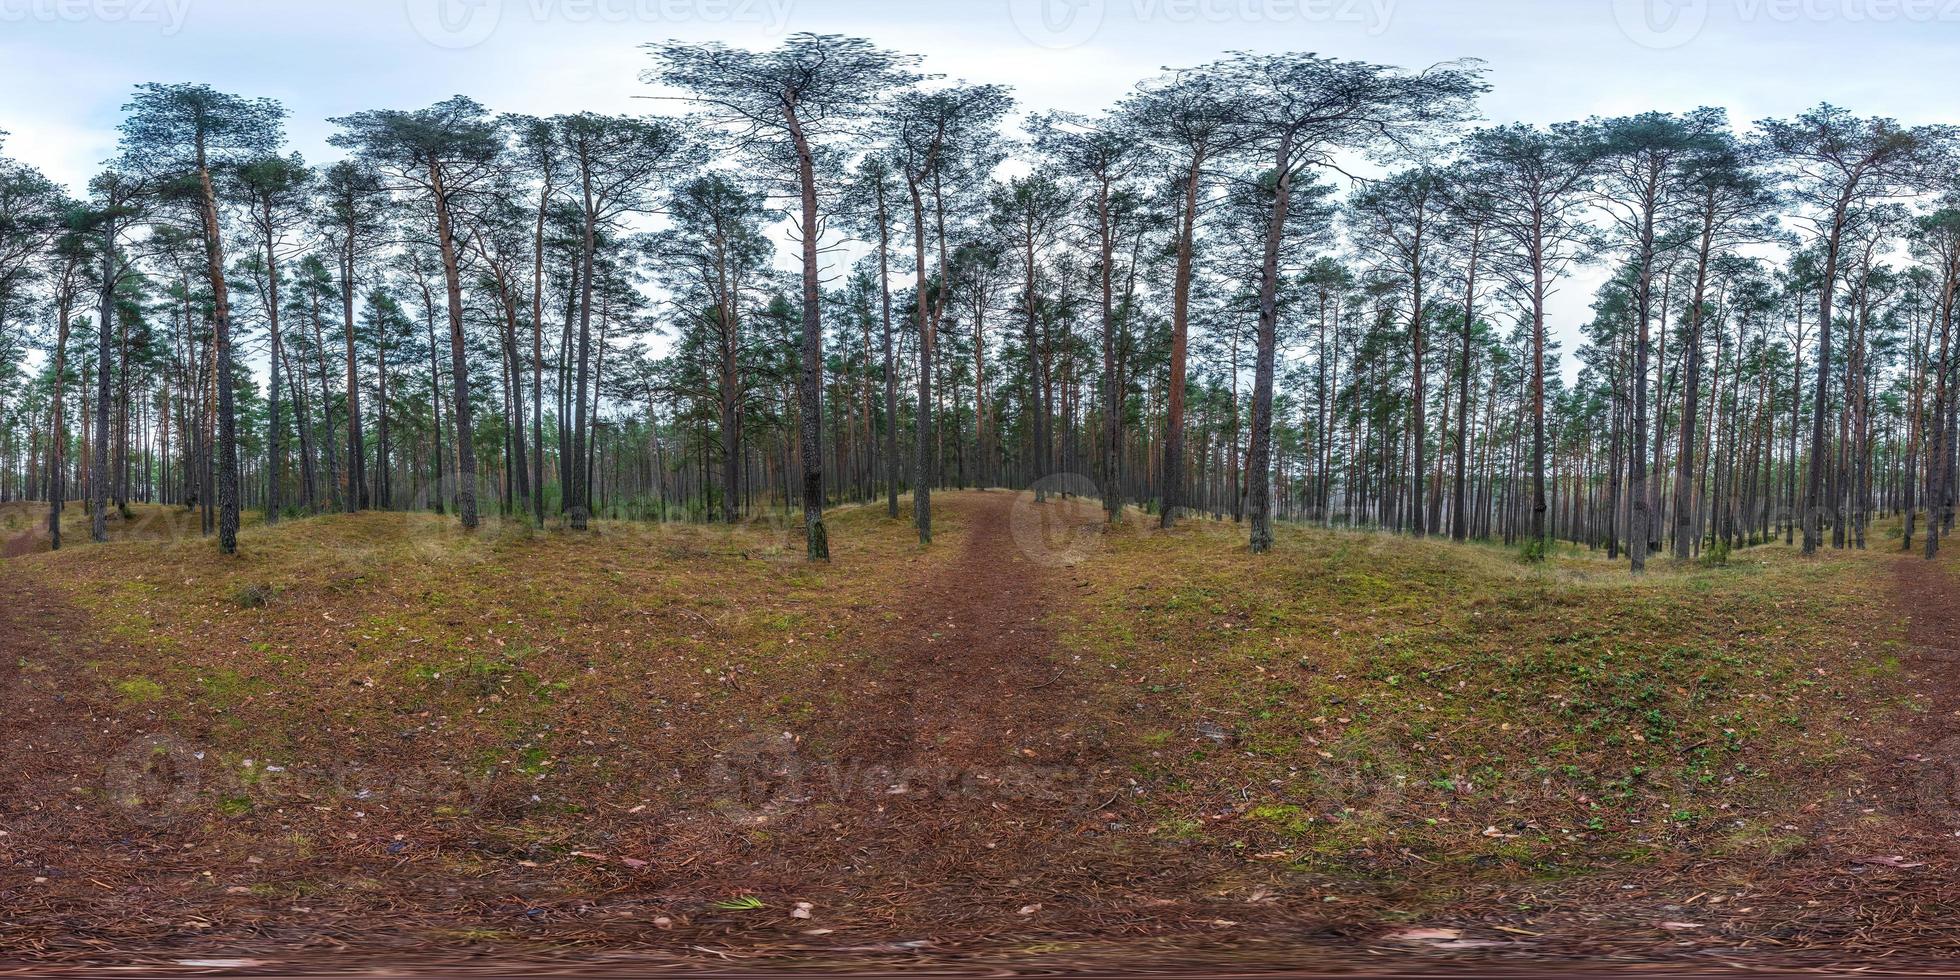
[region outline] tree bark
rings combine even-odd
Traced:
[[[1263,249],[1260,281],[1251,436],[1247,464],[1247,509],[1250,527],[1249,549],[1256,554],[1269,551],[1273,543],[1270,472],[1271,467],[1272,407],[1277,348],[1277,298],[1280,250],[1286,226],[1293,174],[1291,135],[1282,138],[1274,160],[1275,194]]]
[[[1177,508],[1182,504],[1184,473],[1184,424],[1190,290],[1198,193],[1205,154],[1201,149],[1195,153],[1184,176],[1184,200],[1177,244],[1173,295],[1172,332],[1162,472],[1160,526],[1166,530],[1174,526]]]
[[[1465,542],[1468,536],[1466,504],[1466,451],[1470,425],[1469,408],[1476,279],[1482,228],[1480,223],[1471,228],[1465,279],[1465,297],[1458,369],[1458,420],[1455,444],[1455,474],[1452,496],[1451,535],[1454,541]]]
[[[1820,522],[1823,516],[1824,470],[1832,336],[1832,313],[1837,265],[1848,203],[1842,197],[1834,210],[1832,227],[1827,239],[1818,297],[1819,320],[1818,361],[1816,367],[1810,456],[1804,503],[1802,553],[1806,556],[1814,555],[1821,543]]]
[[[824,497],[821,427],[821,399],[823,343],[820,314],[820,284],[818,274],[819,222],[812,150],[793,101],[785,103],[785,116],[797,157],[800,198],[799,230],[801,237],[802,311],[801,366],[799,377],[800,428],[799,437],[803,469],[803,504],[807,560],[829,562],[827,530],[823,517]]]
[[[207,273],[212,288],[213,364],[217,394],[217,490],[219,547],[224,554],[236,554],[239,522],[239,480],[230,329],[231,317],[216,196],[202,146],[197,151]]]
[[[462,312],[461,282],[447,191],[440,166],[431,165],[430,172],[438,235],[446,282],[454,396],[453,408],[459,469],[456,491],[457,507],[461,526],[467,530],[478,527],[476,487],[476,460],[474,451],[466,351]]]

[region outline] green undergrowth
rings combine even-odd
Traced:
[[[1560,876],[1604,862],[1641,864],[1687,853],[1772,853],[1789,848],[1800,808],[1841,788],[1833,773],[1854,755],[1847,733],[1872,722],[1865,714],[1899,702],[1896,619],[1884,603],[1887,555],[1833,552],[1807,562],[1781,546],[1737,551],[1723,567],[1658,560],[1636,581],[1621,563],[1567,551],[1528,565],[1511,550],[1354,532],[1284,528],[1271,555],[1247,555],[1243,527],[1198,520],[1167,534],[1133,523],[1108,533],[1098,554],[1072,570],[1078,604],[1057,614],[1065,644],[1089,667],[1104,701],[1131,718],[1133,770],[1156,833],[1167,839],[1231,850],[1293,870],[1418,876],[1460,872]]]
[[[863,612],[887,600],[924,566],[953,560],[955,547],[920,549],[908,521],[886,519],[881,507],[841,507],[829,511],[833,562],[805,563],[799,519],[766,515],[731,527],[595,521],[584,533],[493,519],[467,534],[452,519],[425,513],[322,515],[245,528],[237,557],[218,555],[214,541],[196,533],[147,536],[11,559],[16,571],[60,589],[86,614],[98,642],[79,692],[114,713],[185,734],[213,756],[257,760],[267,784],[242,795],[259,799],[355,795],[372,779],[443,784],[495,776],[550,813],[614,799],[630,804],[669,782],[649,778],[701,765],[714,745],[793,726],[834,695],[825,680],[861,669],[869,648],[845,640]],[[413,803],[462,811],[483,803],[475,795],[423,793]],[[213,790],[223,816],[246,812]],[[938,526],[954,536],[963,519],[949,512]]]
[[[1901,692],[1899,619],[1888,604],[1889,552],[1830,552],[1809,561],[1780,546],[1737,550],[1721,565],[1659,559],[1636,581],[1621,563],[1562,547],[1529,564],[1512,549],[1283,526],[1272,554],[1248,555],[1241,526],[1193,520],[1166,534],[1137,519],[1097,534],[1067,520],[1018,543],[1042,579],[1058,674],[1020,696],[1066,698],[1078,729],[1113,733],[1098,764],[1122,774],[1100,825],[1126,853],[1191,852],[1226,868],[1414,882],[1515,875],[1551,878],[1703,855],[1771,858],[1802,845],[1809,806],[1842,791],[1862,733],[1913,705]],[[733,775],[767,781],[771,747],[787,733],[840,739],[888,707],[878,646],[910,607],[923,576],[957,571],[977,494],[946,494],[930,549],[879,504],[830,511],[831,564],[806,564],[797,519],[769,514],[733,527],[596,521],[585,533],[493,519],[471,534],[436,514],[360,513],[247,525],[231,558],[195,527],[6,560],[0,569],[53,586],[87,616],[77,672],[22,670],[23,683],[53,686],[142,731],[173,733],[161,753],[201,752],[200,817],[253,839],[301,833],[308,812],[457,829],[456,868],[567,859],[585,837],[567,830],[596,815],[705,811],[724,793],[709,777],[722,751],[736,745],[763,764]],[[731,826],[722,820],[690,845],[721,855]],[[744,828],[751,846],[767,847],[767,831]]]

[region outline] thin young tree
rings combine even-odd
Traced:
[[[1440,181],[1444,197],[1444,221],[1442,234],[1462,268],[1462,308],[1459,314],[1458,358],[1455,372],[1457,425],[1455,433],[1450,523],[1451,538],[1459,542],[1467,541],[1470,533],[1468,461],[1473,364],[1477,333],[1478,300],[1482,283],[1479,276],[1487,249],[1494,199],[1485,189],[1475,185],[1465,167],[1459,164],[1448,169]]]
[[[290,156],[268,156],[246,162],[235,169],[232,175],[236,196],[242,200],[247,224],[255,236],[264,270],[262,303],[269,333],[267,471],[264,510],[266,523],[276,523],[280,514],[281,468],[284,463],[284,430],[280,410],[284,342],[280,319],[282,262],[295,250],[289,238],[303,219],[309,200],[311,172],[297,153]]]
[[[1682,246],[1682,236],[1668,234],[1688,196],[1683,184],[1683,163],[1715,149],[1714,142],[1728,127],[1721,111],[1704,109],[1682,116],[1656,112],[1589,122],[1583,138],[1591,143],[1587,150],[1594,158],[1593,200],[1607,216],[1632,264],[1632,338],[1630,446],[1627,470],[1630,507],[1628,554],[1633,574],[1644,574],[1650,543],[1658,538],[1657,495],[1651,492],[1649,477],[1656,478],[1647,448],[1655,285],[1665,253]]]
[[[676,295],[672,305],[684,333],[704,338],[714,363],[713,380],[722,468],[721,507],[724,521],[731,524],[740,521],[741,430],[746,381],[744,366],[745,303],[751,291],[764,283],[774,249],[763,228],[764,196],[720,173],[696,176],[676,190],[670,209],[672,227],[653,244],[656,260],[668,274],[664,281]]]
[[[643,79],[677,90],[704,114],[706,121],[728,133],[738,149],[795,194],[797,236],[801,250],[800,447],[803,471],[802,490],[807,559],[829,561],[828,533],[822,515],[825,499],[822,459],[821,408],[823,349],[819,256],[822,233],[817,165],[819,155],[832,156],[853,125],[874,117],[887,94],[909,82],[912,58],[881,49],[864,39],[798,33],[776,49],[760,52],[733,49],[718,43],[692,44],[672,41],[649,46],[658,63]]]
[[[521,322],[529,312],[523,273],[534,266],[532,230],[519,186],[511,180],[516,168],[507,167],[485,194],[473,195],[470,206],[457,212],[469,230],[463,237],[468,251],[477,258],[476,284],[493,306],[506,402],[506,473],[511,492],[501,500],[507,514],[514,503],[532,497],[524,415],[524,364]]]
[[[219,548],[226,554],[236,553],[240,498],[231,307],[226,272],[223,229],[214,173],[271,153],[282,141],[285,110],[274,100],[240,98],[200,84],[145,84],[126,106],[120,145],[124,169],[154,179],[171,200],[187,203],[195,210],[205,256],[205,274],[212,292],[213,361],[217,396],[217,490]]]
[[[1123,127],[1120,117],[1094,120],[1054,113],[1033,122],[1037,148],[1056,160],[1064,172],[1074,176],[1087,187],[1083,196],[1091,215],[1089,231],[1095,252],[1094,268],[1099,306],[1103,404],[1101,487],[1106,520],[1113,523],[1121,519],[1124,506],[1121,469],[1122,447],[1123,395],[1119,369],[1118,316],[1116,285],[1118,275],[1116,254],[1121,210],[1130,193],[1125,185],[1146,161],[1140,146]]]
[[[1696,536],[1695,471],[1705,344],[1703,334],[1708,315],[1710,278],[1718,257],[1747,244],[1769,240],[1777,233],[1772,211],[1778,200],[1752,166],[1746,149],[1724,130],[1713,131],[1691,155],[1677,163],[1683,198],[1679,220],[1685,247],[1692,251],[1693,270],[1682,343],[1682,408],[1677,437],[1673,509],[1674,519],[1673,554],[1677,560],[1688,560]]]
[[[843,213],[861,235],[875,240],[880,323],[884,416],[884,458],[887,516],[893,520],[899,517],[900,468],[897,375],[890,280],[890,256],[895,223],[893,213],[900,190],[896,166],[887,154],[873,151],[859,163],[847,185]]]
[[[64,388],[68,372],[67,355],[75,310],[88,270],[94,237],[89,226],[92,217],[86,210],[68,203],[52,225],[60,231],[52,238],[38,238],[49,253],[45,258],[51,263],[51,290],[54,303],[55,333],[51,351],[48,448],[44,467],[48,507],[47,522],[51,550],[59,550],[63,542],[60,522],[67,495],[66,484],[68,437],[65,412]],[[28,221],[39,224],[46,215],[8,202],[7,217],[20,219],[21,224],[2,233],[25,234]],[[24,249],[16,253],[24,258],[33,257]],[[15,268],[15,275],[24,277],[25,269]],[[59,194],[51,183],[46,188],[52,194]],[[16,289],[22,280],[13,279]]]
[[[1279,316],[1280,260],[1295,180],[1310,168],[1339,170],[1340,152],[1417,152],[1446,126],[1467,118],[1484,86],[1474,63],[1448,63],[1415,74],[1362,62],[1347,62],[1304,54],[1239,55],[1221,68],[1245,96],[1236,128],[1244,134],[1242,145],[1266,166],[1261,186],[1270,185],[1271,200],[1260,271],[1258,329],[1248,468],[1250,543],[1255,554],[1269,550],[1272,543],[1271,484],[1272,410]],[[1415,492],[1420,499],[1423,464],[1421,420],[1421,330],[1414,331],[1416,376]],[[1415,530],[1423,531],[1419,507]]]
[[[573,442],[571,446],[573,483],[567,488],[570,525],[575,530],[585,530],[591,511],[591,488],[585,475],[591,467],[587,391],[594,386],[592,325],[600,238],[613,232],[623,218],[653,212],[657,197],[675,173],[696,167],[698,160],[694,144],[677,123],[652,117],[610,116],[587,112],[546,119],[580,220],[578,326],[575,342]]]
[[[533,519],[537,526],[544,527],[546,479],[543,428],[544,320],[547,252],[546,229],[562,183],[563,162],[550,124],[537,117],[513,116],[505,118],[505,126],[512,133],[513,165],[535,183],[535,203],[532,214],[530,327],[532,344],[531,490]]]
[[[914,515],[921,543],[930,543],[932,520],[930,492],[938,471],[934,431],[934,352],[938,330],[952,299],[956,272],[948,232],[948,207],[954,194],[983,183],[997,161],[998,124],[1014,104],[1006,88],[992,85],[957,85],[929,91],[916,89],[901,94],[892,108],[892,120],[898,131],[894,153],[910,200],[915,264],[915,303],[917,326],[918,396]],[[928,275],[928,243],[936,253],[936,274]]]
[[[1407,285],[1410,363],[1411,461],[1412,499],[1419,503],[1423,497],[1427,434],[1426,401],[1425,320],[1433,316],[1426,303],[1436,265],[1441,262],[1439,228],[1444,221],[1446,199],[1440,174],[1434,167],[1419,166],[1394,173],[1361,189],[1352,197],[1349,214],[1356,246],[1381,262]],[[1411,529],[1417,538],[1429,533],[1424,508],[1416,506]]]
[[[1244,98],[1234,84],[1211,67],[1178,71],[1142,87],[1118,108],[1141,138],[1158,153],[1172,173],[1178,188],[1177,225],[1172,290],[1171,331],[1162,453],[1159,520],[1162,528],[1172,528],[1183,500],[1186,479],[1185,410],[1193,261],[1199,218],[1214,160],[1231,147],[1232,127],[1239,117]]]
[[[1045,503],[1050,455],[1050,421],[1042,393],[1046,380],[1041,358],[1042,343],[1040,339],[1042,295],[1040,290],[1045,253],[1055,244],[1069,211],[1071,195],[1049,170],[1037,170],[1027,175],[1010,178],[990,190],[989,217],[994,233],[1016,257],[1022,275],[1018,311],[1024,328],[1023,343],[1029,389],[1027,403],[1029,472],[1035,503]]]
[[[1760,145],[1775,157],[1787,190],[1806,210],[1794,217],[1809,227],[1821,260],[1817,306],[1818,335],[1809,459],[1802,509],[1803,555],[1813,555],[1821,543],[1826,447],[1834,330],[1834,307],[1846,234],[1859,210],[1872,201],[1906,194],[1931,177],[1942,152],[1954,138],[1950,127],[1908,127],[1884,117],[1862,118],[1835,106],[1823,104],[1792,119],[1763,119],[1756,124]]]
[[[339,161],[327,168],[318,186],[319,197],[315,216],[324,250],[331,252],[341,317],[344,394],[347,415],[345,512],[354,514],[369,505],[365,469],[366,445],[358,370],[355,304],[371,253],[377,251],[386,229],[387,193],[380,174],[370,161],[358,159]]]
[[[1529,546],[1536,555],[1547,541],[1546,338],[1546,302],[1560,278],[1577,258],[1588,237],[1582,214],[1587,202],[1583,192],[1594,162],[1572,124],[1543,129],[1523,123],[1475,131],[1465,142],[1471,180],[1486,188],[1498,202],[1490,211],[1492,228],[1505,247],[1496,270],[1520,300],[1528,326],[1527,408],[1531,418],[1529,524]]]
[[[422,110],[369,110],[331,120],[343,130],[329,140],[333,145],[352,150],[392,179],[395,190],[413,195],[431,206],[446,288],[458,472],[454,481],[459,521],[466,530],[478,526],[477,477],[462,294],[462,256],[457,241],[456,209],[463,198],[494,180],[503,145],[499,129],[480,104],[463,96],[456,96]]]

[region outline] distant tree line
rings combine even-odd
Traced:
[[[1303,54],[1239,55],[1149,79],[1101,115],[1019,114],[1007,88],[922,75],[917,59],[852,38],[800,34],[768,52],[679,42],[649,46],[644,81],[673,111],[646,115],[500,116],[462,95],[420,110],[370,110],[334,120],[339,161],[317,166],[286,149],[283,106],[194,84],[141,85],[125,108],[118,154],[78,193],[0,155],[0,499],[47,501],[51,534],[66,503],[82,502],[97,540],[132,500],[194,507],[223,550],[235,550],[239,518],[415,508],[584,528],[592,517],[718,521],[799,513],[810,559],[827,558],[826,506],[863,501],[898,517],[905,491],[922,541],[931,539],[931,489],[993,485],[1076,492],[1061,474],[1087,475],[1111,520],[1140,505],[1165,525],[1192,514],[1245,522],[1252,551],[1270,548],[1275,518],[1507,542],[1536,555],[1559,539],[1646,561],[1769,541],[1862,548],[1875,517],[1905,514],[1905,546],[1934,554],[1953,521],[1960,267],[1960,161],[1952,132],[1829,107],[1737,128],[1720,109],[1472,128],[1483,69],[1461,61],[1414,71]],[[1545,311],[1581,264],[1608,272],[1567,372]]]

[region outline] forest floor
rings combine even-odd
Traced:
[[[1749,970],[1904,966],[1960,953],[1960,616],[1957,565],[1901,557],[1896,535],[1806,560],[1780,544],[1745,550],[1723,567],[1658,560],[1644,579],[1585,553],[1529,567],[1501,548],[1286,527],[1274,553],[1254,560],[1232,523],[1193,519],[1166,533],[1140,515],[1107,527],[1096,504],[995,491],[937,494],[933,546],[875,504],[831,511],[832,564],[805,565],[795,521],[767,514],[733,528],[599,522],[586,535],[493,521],[472,535],[433,514],[368,513],[247,526],[237,558],[220,557],[184,511],[139,506],[107,545],[15,550],[0,572],[0,961],[38,972],[123,967],[330,973],[373,964],[457,972],[816,968],[1506,970],[1580,962]]]

